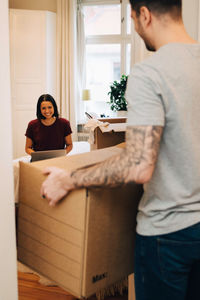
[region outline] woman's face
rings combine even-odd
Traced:
[[[43,101],[40,106],[41,114],[47,119],[53,118],[52,117],[54,113],[54,109],[53,104],[49,101]]]

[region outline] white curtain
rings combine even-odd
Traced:
[[[77,119],[80,124],[84,119],[84,104],[82,100],[82,92],[84,88],[85,90],[86,80],[86,62],[85,38],[84,21],[83,7],[81,3],[81,0],[77,0],[77,82],[78,86],[77,93],[77,100],[78,104],[77,109]]]
[[[73,140],[77,140],[77,122],[76,118],[77,98],[77,65],[76,60],[77,58],[76,53],[77,25],[76,19],[77,13],[77,4],[75,0],[57,0],[57,101],[59,105],[60,115],[65,118],[69,120],[72,128],[73,134]]]

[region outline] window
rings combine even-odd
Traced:
[[[95,105],[93,105],[93,110],[97,109],[97,106],[106,108],[106,104],[109,99],[108,93],[110,84],[115,80],[119,80],[122,74],[128,75],[130,71],[131,34],[131,29],[130,6],[128,0],[108,0],[104,1],[94,0],[83,0],[84,23],[86,40],[86,87],[91,90],[91,95],[92,101],[90,102],[96,101]]]

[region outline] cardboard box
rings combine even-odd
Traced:
[[[98,120],[103,122],[107,122],[111,124],[116,123],[126,123],[127,118],[125,117],[115,117],[111,118],[98,118]]]
[[[135,233],[135,218],[138,202],[142,193],[141,186],[133,184],[118,188],[79,189],[72,192],[55,207],[49,207],[46,200],[41,198],[40,193],[41,184],[45,178],[41,171],[47,166],[55,166],[70,170],[100,161],[119,153],[123,149],[116,147],[104,149],[67,157],[63,157],[31,163],[21,163],[20,170],[20,198],[18,228],[18,260],[50,279],[78,298],[88,297],[120,280],[133,272],[134,239]]]
[[[100,118],[102,119],[97,119],[103,122],[107,122],[110,123],[109,126],[99,128],[98,126],[94,131],[94,144],[91,144],[91,150],[104,148],[114,146],[125,141],[126,122],[126,118]]]

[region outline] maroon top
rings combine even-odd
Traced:
[[[72,133],[71,127],[69,121],[63,118],[57,118],[55,122],[52,125],[48,126],[44,125],[40,120],[36,119],[29,122],[25,135],[25,136],[29,138],[33,141],[33,145],[32,147],[34,151],[53,150],[60,149],[64,149],[66,145],[65,141],[65,137]]]

